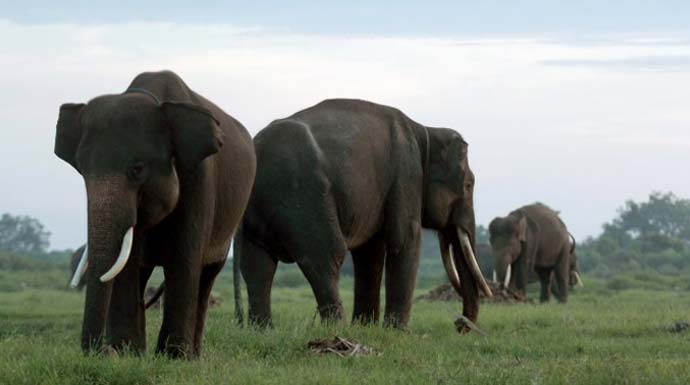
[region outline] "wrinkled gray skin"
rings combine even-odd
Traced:
[[[163,320],[156,351],[175,357],[197,357],[200,351],[209,295],[216,276],[224,264],[233,234],[239,223],[249,197],[255,170],[255,157],[250,136],[242,125],[211,102],[193,91],[173,72],[142,73],[134,79],[125,93],[100,96],[84,104],[66,104],[60,107],[54,152],[83,175],[88,199],[88,268],[86,272],[86,294],[81,346],[84,352],[122,350],[126,347],[137,353],[144,352],[146,344],[143,293],[154,267],[163,266],[166,283]],[[110,269],[119,253],[124,235],[131,226],[134,230],[131,253],[123,270],[113,280],[101,282],[100,277]]]
[[[247,285],[250,322],[259,325],[271,325],[270,291],[278,262],[297,263],[311,285],[323,321],[340,320],[345,316],[338,290],[339,271],[347,250],[352,252],[355,280],[353,322],[378,323],[380,307],[379,293],[385,265],[386,301],[384,319],[385,326],[405,328],[409,319],[413,292],[419,260],[421,226],[437,230],[445,253],[452,245],[455,264],[460,271],[465,316],[475,322],[479,308],[478,283],[470,272],[458,242],[458,228],[468,234],[474,249],[475,225],[473,205],[474,176],[468,164],[467,144],[457,132],[443,128],[429,128],[416,123],[397,109],[359,100],[336,99],[325,101],[285,119],[274,121],[254,138],[258,164],[254,189],[240,231],[236,237],[236,257]]]
[[[565,225],[559,217],[557,212],[545,205],[538,203],[525,206],[512,212],[506,217],[495,218],[490,224],[489,228],[491,244],[494,256],[494,268],[497,274],[497,282],[504,282],[509,264],[511,268],[511,284],[520,292],[525,293],[527,283],[530,282],[530,275],[535,272],[541,284],[541,290],[540,301],[545,302],[549,301],[552,289],[559,302],[567,303],[569,283],[573,280],[571,270],[577,270],[577,260],[574,250],[574,245],[570,241],[570,236]],[[552,273],[554,287],[551,289]]]

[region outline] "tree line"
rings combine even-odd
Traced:
[[[601,235],[579,241],[577,250],[581,273],[606,278],[622,272],[632,272],[644,270],[652,270],[660,273],[674,275],[682,271],[690,269],[690,199],[681,198],[670,192],[652,192],[646,201],[637,202],[632,200],[626,201],[611,221],[604,224]],[[43,269],[52,266],[66,266],[70,251],[48,251],[50,234],[37,219],[27,216],[14,216],[6,212],[0,219],[0,269],[9,270],[20,270]],[[438,246],[433,232],[424,232],[421,254],[423,259],[434,259],[438,262]],[[486,227],[480,225],[477,229],[477,242],[487,244],[489,237]],[[345,268],[342,273],[347,274],[351,269]]]

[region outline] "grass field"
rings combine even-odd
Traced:
[[[230,273],[224,272],[215,290],[225,302],[210,312],[202,359],[190,362],[170,360],[150,354],[142,358],[127,356],[102,358],[83,356],[78,346],[83,294],[50,288],[62,286],[65,278],[48,272],[39,286],[20,285],[20,289],[0,292],[0,384],[13,384],[309,384],[690,384],[690,332],[672,333],[667,330],[677,321],[690,320],[690,293],[684,289],[668,290],[610,290],[604,283],[590,280],[587,287],[572,296],[569,304],[482,305],[479,324],[489,335],[485,337],[476,334],[458,335],[451,325],[461,308],[459,303],[415,302],[408,332],[343,325],[325,327],[313,322],[315,307],[310,290],[304,287],[275,289],[273,298],[276,329],[260,331],[234,326]],[[305,346],[310,339],[332,337],[337,335],[356,340],[381,352],[380,356],[345,358],[310,353]],[[149,311],[148,316],[149,345],[154,341],[161,319],[159,311]],[[341,284],[348,313],[352,303],[351,281],[346,280]],[[23,276],[2,275],[6,288]]]

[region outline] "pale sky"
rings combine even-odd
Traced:
[[[417,4],[402,1],[393,8],[374,2],[331,5],[301,1],[260,6],[213,2],[202,8],[171,2],[142,6],[132,2],[119,2],[102,9],[89,2],[68,1],[58,9],[49,9],[52,2],[32,1],[0,6],[0,207],[0,212],[38,217],[52,233],[51,249],[74,248],[85,241],[86,225],[85,193],[81,176],[52,154],[58,107],[64,102],[85,102],[100,94],[121,92],[139,72],[166,69],[176,71],[193,89],[211,99],[255,133],[271,121],[331,97],[360,98],[395,106],[422,124],[455,128],[470,142],[470,163],[477,176],[475,203],[478,224],[487,224],[492,218],[539,199],[557,209],[578,239],[597,234],[626,199],[643,200],[652,190],[671,191],[690,198],[690,6],[683,2],[619,1],[615,6],[587,0],[576,4],[536,1],[518,2],[444,2]]]

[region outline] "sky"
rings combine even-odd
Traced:
[[[469,142],[470,163],[476,175],[475,208],[479,225],[523,205],[542,200],[559,211],[576,238],[599,235],[603,223],[610,220],[626,199],[643,200],[653,191],[672,191],[681,197],[690,197],[690,2],[674,1],[558,2],[554,1],[410,2],[263,2],[251,5],[233,2],[99,2],[65,1],[57,9],[51,1],[0,2],[0,212],[37,217],[51,233],[51,249],[76,248],[86,240],[86,200],[82,177],[52,153],[59,105],[68,102],[84,102],[101,94],[122,92],[139,72],[166,69],[174,70],[195,90],[218,104],[255,134],[274,119],[284,117],[329,97],[354,97],[396,106],[421,124],[454,128]]]

